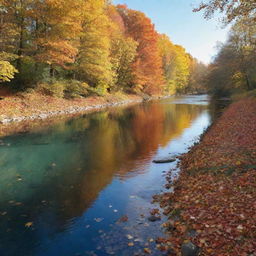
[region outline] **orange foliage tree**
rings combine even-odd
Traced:
[[[159,52],[157,43],[158,37],[157,33],[150,19],[146,17],[144,13],[137,11],[129,9],[124,5],[118,5],[117,8],[122,17],[123,18],[126,30],[126,33],[130,36],[138,43],[137,54],[136,58],[133,64],[133,81],[135,86],[141,87],[145,93],[152,94],[159,94],[162,92],[163,82],[163,75],[161,58]]]
[[[36,40],[35,44],[37,48],[36,54],[36,58],[38,62],[49,64],[51,73],[53,76],[55,68],[59,66],[63,68],[67,68],[67,64],[73,63],[75,62],[75,58],[78,52],[78,38],[81,32],[80,6],[80,1],[64,0],[45,0],[36,2],[36,7],[33,11],[35,22],[36,23],[35,36]]]

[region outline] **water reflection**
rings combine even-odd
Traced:
[[[190,127],[192,122],[206,111],[208,104],[202,104],[201,100],[192,102],[182,102],[180,97],[174,105],[171,99],[158,102],[153,102],[126,108],[117,108],[106,111],[88,115],[69,121],[59,123],[47,128],[43,128],[38,132],[6,137],[3,140],[3,146],[0,146],[0,241],[0,255],[6,256],[27,255],[69,255],[78,249],[84,251],[94,249],[93,238],[98,236],[98,230],[85,231],[85,220],[79,220],[80,216],[93,219],[97,218],[100,208],[108,220],[104,228],[109,230],[114,217],[101,207],[101,199],[99,195],[105,188],[108,192],[106,200],[110,199],[116,202],[121,212],[125,213],[125,200],[121,199],[134,187],[124,188],[114,182],[116,178],[124,183],[130,179],[146,173],[153,157],[160,148],[164,148],[173,140],[183,134],[185,129]],[[70,234],[69,238],[60,240],[66,251],[60,254],[58,250],[60,244],[50,242],[57,236],[63,235],[67,230]],[[52,248],[51,253],[46,251],[47,243],[51,244]],[[64,245],[63,242],[67,242],[74,245]],[[72,235],[73,230],[76,235]],[[69,251],[70,246],[73,250]]]

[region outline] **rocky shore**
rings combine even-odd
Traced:
[[[156,99],[165,98],[166,96],[161,97],[157,96],[150,97],[134,95],[124,94],[120,94],[108,95],[104,97],[100,97],[96,96],[92,97],[75,99],[70,99],[70,100],[48,96],[42,95],[37,93],[29,94],[25,93],[18,95],[14,95],[3,98],[0,99],[0,125],[3,124],[26,121],[41,120],[58,116],[78,114],[81,113],[96,111],[106,108],[132,104]]]
[[[68,115],[94,111],[103,109],[105,108],[131,104],[134,103],[141,102],[144,100],[141,98],[138,99],[126,100],[115,102],[106,103],[89,106],[80,107],[78,106],[72,106],[62,110],[49,111],[36,114],[31,113],[31,115],[22,116],[6,117],[2,115],[1,119],[0,120],[0,124],[5,124],[14,122],[18,122],[31,120],[51,118],[51,117],[63,115]]]

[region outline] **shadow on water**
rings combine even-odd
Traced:
[[[232,102],[230,99],[226,98],[221,98],[211,97],[209,103],[209,111],[211,118],[212,123],[214,121],[222,115],[222,114],[225,110]]]
[[[152,159],[157,156],[165,156],[170,153],[175,154],[184,152],[210,123],[206,96],[192,96],[167,99],[157,102],[152,102],[125,108],[121,107],[83,116],[72,120],[62,121],[49,127],[43,127],[38,131],[3,138],[0,150],[0,255],[7,256],[34,255],[38,256],[75,255],[129,255],[147,246],[147,238],[153,229],[155,234],[160,231],[158,223],[148,224],[145,216],[151,207],[150,199],[153,194],[160,191],[164,180],[161,172],[169,169],[172,164],[158,165],[152,164]],[[137,240],[131,248],[126,245],[131,241],[125,236],[132,233]],[[124,215],[128,215],[129,219],[128,223],[120,223],[116,221]]]

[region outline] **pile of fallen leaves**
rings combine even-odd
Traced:
[[[182,156],[180,165],[181,171],[179,179],[174,182],[174,193],[166,193],[159,198],[161,205],[164,209],[165,214],[169,216],[169,221],[164,225],[170,234],[168,239],[158,239],[163,244],[167,246],[163,249],[173,248],[173,255],[180,255],[182,243],[183,244],[189,241],[200,248],[200,255],[236,256],[240,255],[243,256],[256,255],[256,99],[244,99],[229,106],[222,116],[215,122],[203,137],[201,142],[192,148],[190,152]]]

